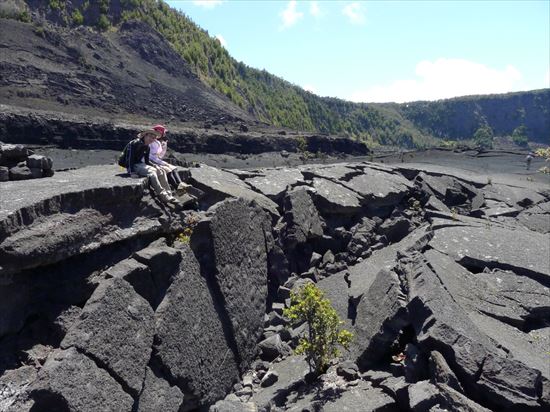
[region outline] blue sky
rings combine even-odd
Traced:
[[[190,1],[167,1],[171,6],[182,11],[212,36],[218,37],[232,56],[250,66],[263,69],[322,96],[333,96],[349,100],[371,102],[430,100],[464,95],[508,92],[550,87],[550,0],[489,1],[271,1],[235,0]]]

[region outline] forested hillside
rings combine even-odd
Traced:
[[[26,0],[29,10],[22,5],[17,18],[38,21],[43,17],[58,24],[69,26],[88,25],[103,31],[114,30],[123,22],[133,19],[143,20],[163,35],[173,47],[189,64],[202,81],[225,95],[238,105],[259,119],[277,126],[285,126],[294,129],[349,136],[374,144],[388,144],[409,147],[419,147],[435,143],[437,138],[455,140],[470,139],[479,127],[489,126],[495,135],[510,135],[519,129],[529,139],[545,142],[550,141],[550,90],[490,96],[478,96],[430,102],[417,102],[406,104],[358,104],[334,98],[319,97],[265,71],[255,69],[233,59],[217,40],[182,13],[171,8],[161,0],[69,0]],[[16,5],[23,0],[11,0]]]

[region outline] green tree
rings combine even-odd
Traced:
[[[493,148],[493,130],[486,124],[479,127],[476,131],[473,137],[474,143],[482,148]]]
[[[99,17],[97,24],[98,28],[103,31],[107,30],[110,26],[110,22],[108,18],[105,14],[101,14]]]
[[[82,25],[84,21],[84,19],[82,13],[81,14],[80,10],[76,9],[72,14],[72,19],[74,24],[77,25]]]
[[[525,125],[521,125],[514,129],[514,130],[512,134],[512,138],[513,142],[520,146],[524,147],[528,146],[528,144],[527,129]]]
[[[342,323],[329,300],[324,297],[324,293],[313,283],[308,283],[296,293],[291,293],[291,306],[284,310],[284,316],[288,318],[292,324],[306,323],[308,327],[308,336],[301,339],[295,353],[305,354],[310,366],[316,374],[322,374],[326,369],[331,359],[339,355],[338,345],[347,348],[353,337],[352,333],[339,327]]]

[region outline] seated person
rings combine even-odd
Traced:
[[[161,134],[155,130],[151,129],[143,131],[138,134],[136,139],[132,140],[125,148],[119,160],[119,165],[126,167],[130,175],[136,175],[144,177],[149,177],[149,181],[154,191],[161,201],[166,203],[171,202],[178,202],[172,195],[165,171],[151,163],[150,158],[150,150],[149,146]]]
[[[161,125],[157,125],[152,128],[161,134],[161,135],[150,144],[150,161],[156,166],[158,166],[164,170],[173,188],[179,192],[184,193],[188,185],[183,183],[177,171],[177,167],[163,160],[166,153],[168,140],[166,137],[167,129]]]

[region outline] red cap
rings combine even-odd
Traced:
[[[154,126],[153,129],[154,130],[158,131],[163,136],[166,132],[167,130],[165,126],[159,124]]]

